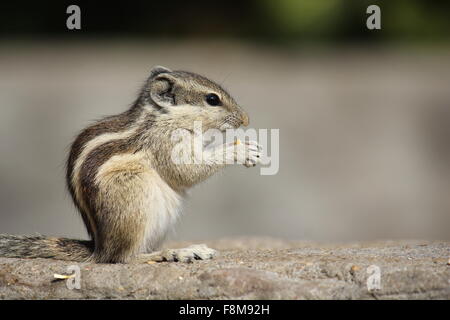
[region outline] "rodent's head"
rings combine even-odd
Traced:
[[[217,84],[210,80],[202,76],[192,73],[184,71],[173,71],[163,67],[158,66],[153,68],[144,88],[142,92],[141,98],[144,105],[149,105],[153,108],[160,111],[163,116],[164,114],[166,119],[183,119],[183,124],[187,130],[194,121],[201,121],[203,130],[214,129],[224,130],[233,128],[237,128],[242,125],[246,126],[250,123],[248,116],[229,94]]]

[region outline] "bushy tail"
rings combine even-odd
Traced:
[[[51,258],[59,260],[63,260],[81,262],[88,260],[93,251],[94,245],[93,241],[76,240],[63,238],[46,237],[41,235],[31,236],[23,236],[0,234],[0,257],[17,258]]]

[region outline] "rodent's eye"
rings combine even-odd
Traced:
[[[205,95],[205,99],[208,104],[212,106],[217,106],[221,104],[221,100],[220,99],[216,94],[212,93]]]

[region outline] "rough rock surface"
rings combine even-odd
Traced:
[[[64,274],[73,263],[42,259],[29,260],[0,258],[0,298],[5,299],[450,299],[450,243],[425,241],[390,241],[363,243],[325,244],[302,242],[291,242],[267,238],[237,238],[206,242],[209,246],[220,250],[220,255],[212,261],[196,261],[190,264],[168,263],[113,265],[85,263],[79,264],[81,272],[81,289],[68,289],[65,280],[54,281],[54,274]],[[381,289],[369,291],[367,287],[368,269],[373,264],[380,268]],[[188,243],[175,243],[171,247],[181,247]]]

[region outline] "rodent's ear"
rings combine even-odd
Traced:
[[[160,74],[165,73],[169,73],[173,71],[165,67],[161,66],[154,66],[151,70],[150,72],[149,79],[151,79]]]
[[[149,79],[148,86],[151,100],[156,104],[161,107],[167,107],[175,105],[175,95],[173,91],[173,88],[175,81],[173,77],[166,73],[161,73]]]

